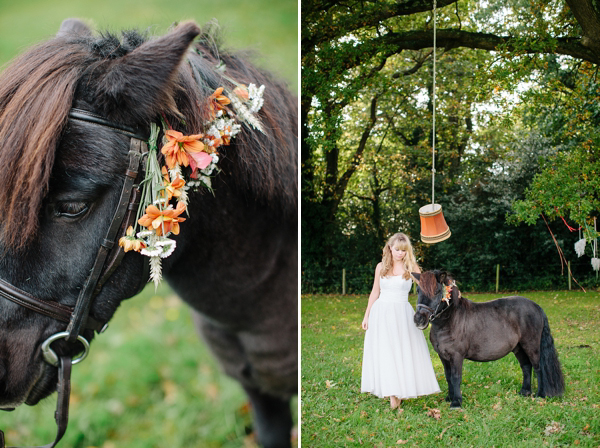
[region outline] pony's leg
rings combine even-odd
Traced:
[[[533,367],[533,369],[537,378],[538,388],[536,396],[543,397],[546,395],[543,389],[543,385],[544,383],[541,376],[540,363],[540,348],[536,344],[529,341],[521,340],[519,343],[519,345],[529,360],[530,363]]]
[[[444,368],[445,376],[448,386],[448,392],[445,398],[445,402],[449,402],[453,401],[453,389],[451,381],[451,373],[450,362],[447,360],[440,358],[442,362]]]
[[[290,405],[290,400],[277,397],[262,393],[258,389],[250,388],[245,386],[244,388],[250,400],[251,401],[257,438],[261,446],[268,448],[286,448],[291,447],[291,433],[293,422]]]
[[[452,392],[450,393],[452,397],[450,408],[455,409],[461,408],[462,402],[462,396],[460,388],[462,379],[463,358],[459,356],[455,356],[450,363],[450,372],[451,376],[450,383],[450,387],[452,388]]]
[[[266,375],[266,373],[257,371],[252,364],[252,354],[244,343],[244,337],[229,331],[211,322],[198,313],[192,310],[192,317],[203,338],[228,375],[238,380],[245,390],[252,405],[253,417],[253,426],[256,433],[258,443],[265,448],[291,447],[291,432],[293,423],[290,405],[290,399],[281,397],[291,397],[291,391],[286,391],[284,386],[288,381],[282,379],[282,385],[273,388],[283,391],[280,397],[263,392],[258,385],[257,375]],[[274,375],[271,380],[274,384],[278,376]],[[292,376],[297,380],[297,373]]]
[[[524,396],[528,396],[532,394],[531,385],[532,364],[529,358],[523,349],[518,344],[513,351],[520,364],[522,370],[523,376],[523,384],[521,389],[519,393]]]

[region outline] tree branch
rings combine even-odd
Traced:
[[[371,132],[375,125],[377,120],[377,95],[371,100],[370,120],[363,131],[360,141],[349,167],[340,178],[336,186],[336,197],[341,199],[351,177],[358,167],[367,142]]]
[[[302,0],[302,34],[301,45],[303,53],[308,51],[324,42],[333,40],[362,28],[377,27],[381,22],[394,17],[403,16],[433,10],[433,0],[399,0],[385,4],[377,1],[367,2],[350,2],[311,0]],[[457,2],[457,0],[437,0],[437,9]]]

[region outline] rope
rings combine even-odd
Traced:
[[[435,202],[434,198],[435,184],[435,175],[436,171],[435,166],[435,158],[436,136],[436,24],[437,20],[436,7],[436,0],[433,0],[433,69],[433,90],[432,94],[433,100],[433,126],[432,133],[433,131],[432,144],[432,192],[431,196],[432,206]]]

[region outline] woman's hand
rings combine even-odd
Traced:
[[[361,325],[361,326],[363,330],[367,330],[368,328],[368,316],[365,316]]]

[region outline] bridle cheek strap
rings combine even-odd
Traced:
[[[98,294],[102,284],[117,266],[113,266],[108,275],[102,275],[105,270],[105,264],[109,254],[117,243],[117,239],[132,198],[132,192],[139,168],[142,155],[148,151],[146,143],[136,138],[130,138],[129,163],[118,206],[106,235],[99,249],[91,271],[78,298],[75,308],[71,316],[67,331],[70,335],[65,339],[69,342],[75,342],[88,318],[89,312],[93,298]]]

